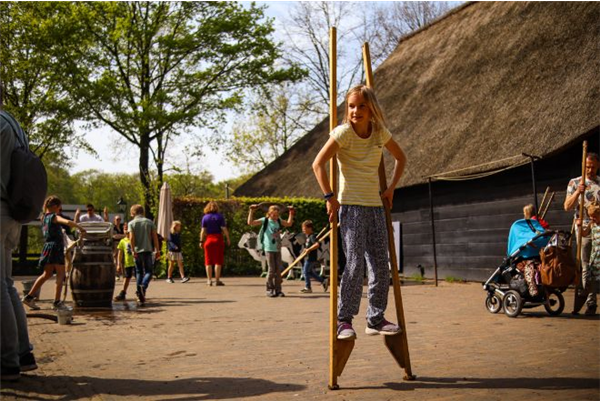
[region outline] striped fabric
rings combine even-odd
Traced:
[[[369,138],[361,138],[354,131],[350,123],[346,123],[335,128],[329,135],[339,144],[338,158],[340,171],[338,199],[342,205],[375,206],[382,206],[379,190],[378,169],[384,146],[392,137],[387,128],[372,133]]]

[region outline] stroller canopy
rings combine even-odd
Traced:
[[[545,230],[538,221],[534,220],[521,219],[514,222],[511,227],[509,234],[507,255],[511,256],[518,251],[520,247],[524,245],[536,236],[545,232]],[[549,242],[549,236],[543,236],[537,239],[536,239],[532,246],[528,246],[517,254],[519,256],[526,259],[539,256],[540,250]]]

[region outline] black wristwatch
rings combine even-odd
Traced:
[[[327,201],[334,197],[334,192],[331,192],[326,194],[322,197],[326,200]]]

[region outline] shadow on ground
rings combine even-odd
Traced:
[[[305,386],[297,384],[281,384],[266,380],[253,378],[205,377],[178,379],[169,381],[144,380],[134,379],[110,379],[82,376],[78,377],[60,376],[23,376],[19,382],[2,384],[2,399],[55,400],[96,399],[98,395],[104,395],[105,399],[121,400],[124,395],[138,400],[151,399],[188,400],[228,400],[236,398],[246,398],[260,396],[280,392],[297,392],[303,390]],[[33,391],[35,395],[27,395]],[[53,384],[49,388],[46,384]]]
[[[548,390],[573,390],[592,389],[596,390],[596,396],[600,386],[600,379],[563,377],[545,378],[446,378],[424,377],[417,377],[416,381],[407,381],[400,383],[386,383],[382,386],[366,387],[341,387],[344,389],[391,389],[397,391],[412,391],[418,389],[511,389]]]

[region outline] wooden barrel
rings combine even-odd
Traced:
[[[70,284],[73,300],[77,307],[112,307],[112,302],[115,284],[115,279],[116,269],[114,265],[112,244],[108,244],[112,240],[88,240],[84,239],[82,247],[77,247],[70,276]]]

